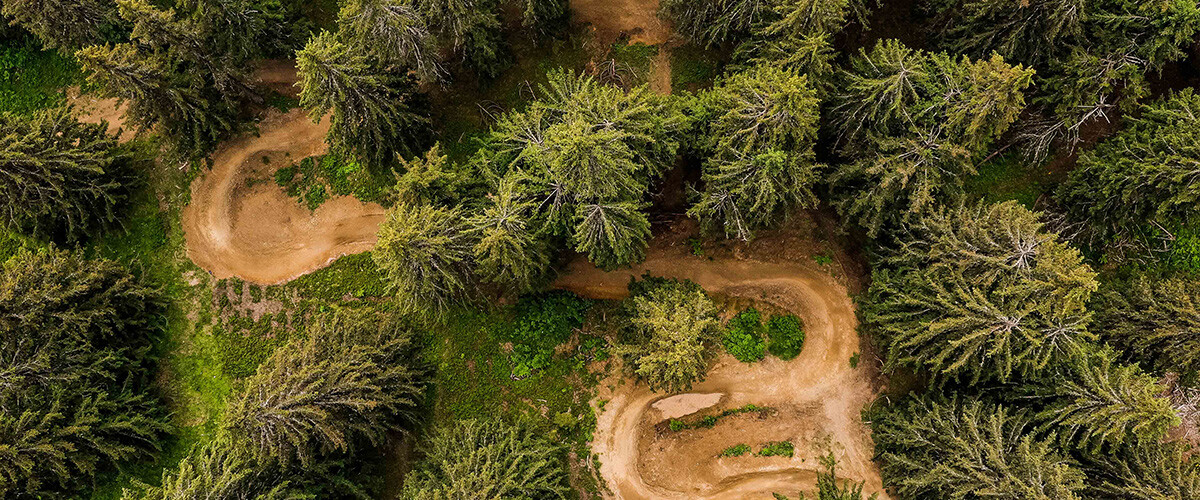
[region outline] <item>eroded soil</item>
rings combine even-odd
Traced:
[[[861,412],[876,396],[867,362],[853,369],[848,361],[860,348],[853,305],[844,286],[818,266],[791,262],[771,262],[735,257],[712,259],[692,255],[684,245],[653,244],[646,262],[627,270],[606,273],[582,261],[575,261],[555,285],[589,297],[613,299],[624,296],[630,278],[644,274],[691,279],[712,293],[763,302],[801,316],[807,336],[803,351],[797,358],[786,362],[773,357],[754,364],[745,364],[723,354],[704,381],[692,388],[692,394],[723,394],[719,406],[700,411],[697,416],[750,404],[774,408],[772,415],[745,414],[728,417],[709,429],[691,429],[677,432],[663,431],[667,415],[654,404],[674,395],[653,392],[643,384],[611,379],[596,400],[608,399],[600,413],[592,448],[601,461],[600,471],[614,498],[631,499],[718,498],[769,498],[776,492],[795,497],[797,492],[814,489],[819,456],[832,451],[839,462],[839,477],[866,482],[866,491],[886,497],[875,462],[869,428],[861,421]],[[765,442],[789,440],[795,444],[795,457],[719,457],[723,449],[743,442],[757,451]]]

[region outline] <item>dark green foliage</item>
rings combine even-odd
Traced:
[[[1200,373],[1200,281],[1190,278],[1153,279],[1147,276],[1140,276],[1128,280],[1113,280],[1106,283],[1092,306],[1096,313],[1093,329],[1105,340],[1124,352],[1127,358],[1139,360],[1161,372],[1172,371],[1185,374]]]
[[[361,53],[370,55],[386,64],[399,64],[413,69],[423,80],[434,81],[443,77],[444,71],[438,59],[437,41],[426,18],[411,0],[352,0],[344,3],[338,14],[339,36]]]
[[[763,328],[759,312],[752,307],[743,311],[730,320],[726,326],[727,330],[722,341],[726,351],[732,355],[740,361],[749,363],[761,360],[765,355],[767,346],[762,337]]]
[[[1196,498],[1200,493],[1200,462],[1188,458],[1189,448],[1186,444],[1178,442],[1162,442],[1158,440],[1143,440],[1132,442],[1116,451],[1091,457],[1087,468],[1090,478],[1087,491],[1096,498],[1107,500],[1155,500]]]
[[[890,408],[872,418],[873,435],[886,486],[892,488],[903,498],[972,498],[979,497],[1060,500],[1076,499],[1083,486],[1084,474],[1070,460],[1058,455],[1048,439],[1035,438],[1030,416],[1026,413],[977,401],[942,401],[926,398],[917,398]]]
[[[665,0],[660,3],[660,16],[671,21],[675,31],[703,46],[710,47],[744,36],[757,23],[770,14],[776,2],[769,0]]]
[[[146,355],[155,332],[160,297],[117,264],[106,260],[88,260],[74,253],[46,248],[35,253],[21,250],[0,268],[0,405],[5,408],[0,417],[0,496],[41,497],[62,495],[85,485],[99,473],[129,461],[151,457],[160,450],[160,441],[168,429],[157,401],[145,394],[147,370]]]
[[[512,344],[513,377],[526,378],[535,372],[549,367],[556,347],[569,339],[573,331],[582,327],[586,312],[591,305],[588,301],[568,292],[556,291],[525,297],[516,306],[513,328],[509,332],[509,340]]]
[[[742,443],[727,448],[721,452],[720,456],[725,457],[739,457],[751,452],[751,447],[744,443]]]
[[[231,442],[225,437],[196,448],[179,464],[179,469],[173,473],[163,472],[161,487],[138,484],[136,488],[126,490],[122,498],[126,500],[187,500],[201,498],[216,500],[250,498],[261,500],[296,500],[313,498],[292,482],[296,479],[294,474],[284,475],[279,468],[266,466],[255,460],[249,449]]]
[[[11,231],[72,241],[95,229],[115,223],[115,205],[123,197],[118,167],[121,160],[115,138],[108,136],[104,125],[78,123],[67,108],[54,108],[27,116],[0,112],[0,200],[0,228]]]
[[[781,315],[772,317],[767,323],[767,333],[769,340],[768,350],[771,354],[784,360],[794,359],[802,350],[805,338],[803,327],[800,319],[793,315]]]
[[[1086,328],[1089,315],[1085,306],[1097,283],[1078,251],[1059,241],[1056,234],[1044,231],[1037,215],[1013,202],[940,211],[910,227],[905,244],[887,259],[893,268],[873,272],[873,282],[862,307],[865,325],[888,347],[888,368],[906,365],[930,370],[937,376],[1008,380],[1015,375],[1031,376],[1076,355],[1094,336]]]
[[[366,313],[345,313],[323,318],[307,330],[307,339],[293,341],[277,350],[246,383],[245,391],[230,404],[225,425],[235,438],[246,440],[261,462],[277,461],[287,464],[297,461],[307,467],[322,456],[354,449],[358,441],[369,441],[373,446],[382,443],[388,431],[399,429],[403,419],[410,416],[423,390],[423,369],[415,363],[412,350],[412,333],[395,317]]]
[[[577,251],[588,254],[593,263],[605,268],[617,268],[641,260],[649,235],[649,222],[643,210],[651,182],[673,164],[685,118],[670,101],[642,86],[629,91],[600,84],[595,79],[555,70],[548,75],[549,84],[540,88],[540,97],[523,111],[506,114],[492,131],[474,162],[496,181],[490,203],[496,205],[494,216],[508,214],[508,220],[515,221],[503,235],[513,241],[508,245],[528,249],[536,243],[530,234],[569,241]]]
[[[656,391],[676,392],[690,388],[693,382],[704,380],[711,355],[710,346],[719,341],[720,327],[715,306],[701,288],[689,281],[650,279],[630,283],[631,294],[625,306],[631,315],[628,342],[615,346],[614,353],[625,359],[625,366]]]
[[[1197,194],[1200,184],[1196,180],[1197,162],[1200,158],[1200,95],[1186,89],[1165,99],[1143,106],[1138,116],[1127,119],[1127,125],[1120,133],[1080,156],[1078,166],[1059,190],[1057,198],[1075,221],[1084,222],[1084,240],[1118,257],[1128,254],[1138,255],[1170,245],[1171,232],[1193,225]]]
[[[1055,116],[1026,135],[1036,153],[1043,156],[1054,138],[1066,136],[1071,142],[1079,142],[1080,127],[1091,120],[1109,120],[1110,110],[1119,98],[1127,105],[1148,94],[1145,73],[1162,70],[1164,64],[1181,59],[1200,27],[1200,9],[1194,3],[1173,1],[1141,2],[1122,0],[1035,0],[1027,2],[1006,2],[1002,0],[962,0],[939,3],[946,45],[956,51],[980,58],[996,52],[1005,57],[1035,67],[1041,75],[1039,106]]]
[[[407,313],[430,316],[440,316],[453,304],[473,299],[478,293],[473,280],[475,265],[473,251],[478,237],[470,231],[460,209],[449,209],[400,203],[390,209],[386,219],[380,226],[378,243],[372,254],[374,260],[386,276],[391,288],[395,291],[400,308]]]
[[[522,24],[525,28],[532,29],[541,34],[548,34],[566,22],[569,12],[569,0],[519,0],[517,4],[523,6]]]
[[[1095,452],[1106,444],[1115,446],[1135,441],[1155,441],[1164,439],[1171,428],[1178,426],[1181,422],[1156,379],[1146,374],[1135,365],[1122,365],[1114,361],[1115,355],[1111,350],[1104,349],[1077,360],[1063,372],[1039,381],[1045,387],[1037,391],[1051,399],[1048,405],[1036,415],[1044,429],[1056,431],[1066,445],[1089,449]]]
[[[842,214],[867,229],[869,235],[876,236],[882,228],[914,220],[941,205],[962,200],[964,179],[976,173],[975,164],[993,141],[1006,131],[1025,106],[1024,90],[1031,83],[1033,71],[1006,63],[998,56],[975,61],[938,52],[933,54],[907,48],[894,39],[879,42],[871,51],[863,50],[853,59],[849,68],[841,73],[834,96],[833,121],[840,134],[843,153],[851,160],[835,171],[832,180],[841,196],[835,201]]]
[[[492,418],[481,420],[462,420],[452,422],[436,428],[425,448],[425,457],[405,479],[402,498],[416,500],[462,498],[568,498],[567,474],[562,465],[563,446],[547,438],[545,434],[524,420],[513,423]]]
[[[460,57],[464,65],[485,77],[495,77],[507,65],[508,60],[501,32],[500,5],[497,0],[414,0],[414,5],[440,39],[441,45]]]
[[[0,112],[11,112],[27,114],[39,109],[54,107],[65,101],[64,89],[79,82],[83,79],[79,66],[73,59],[56,51],[41,50],[34,42],[18,43],[10,42],[0,46]]]
[[[718,82],[714,89],[701,95],[697,107],[703,109],[698,119],[704,122],[700,150],[711,156],[706,163],[703,178],[705,189],[698,202],[687,212],[710,229],[720,228],[727,237],[750,240],[754,230],[771,225],[793,208],[815,208],[817,199],[811,188],[817,179],[814,152],[818,115],[818,100],[806,77],[777,66],[763,65],[733,75]]]
[[[766,457],[777,456],[792,457],[794,453],[794,446],[792,442],[788,441],[780,441],[778,442],[770,442],[763,445],[756,455]]]
[[[36,36],[46,48],[60,50],[67,54],[88,45],[102,43],[118,19],[115,7],[111,2],[100,0],[6,0],[0,7],[0,13],[11,20],[11,24],[20,26]]]
[[[102,96],[124,99],[130,105],[126,115],[130,125],[144,130],[159,128],[179,159],[192,160],[205,155],[235,129],[243,105],[263,102],[263,97],[251,86],[250,63],[275,42],[263,33],[282,32],[280,14],[264,4],[253,4],[247,0],[210,0],[181,3],[177,9],[163,10],[145,0],[122,0],[118,2],[120,16],[131,26],[130,42],[113,45],[90,45],[75,54]]]
[[[333,148],[354,153],[361,162],[380,170],[390,169],[397,162],[397,155],[411,156],[424,149],[428,128],[427,113],[417,101],[414,81],[398,68],[373,64],[367,54],[338,40],[332,33],[323,32],[312,39],[296,56],[302,89],[300,105],[306,109],[315,121],[332,112],[328,141]]]

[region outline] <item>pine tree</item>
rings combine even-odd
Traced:
[[[720,335],[720,322],[716,315],[716,307],[701,288],[690,282],[667,281],[645,285],[630,284],[633,293],[628,299],[632,339],[615,347],[614,352],[625,360],[627,368],[656,391],[675,392],[686,390],[705,377],[711,353],[710,347],[716,343]],[[649,288],[643,291],[636,290],[638,286]]]
[[[72,241],[76,240],[91,230],[111,224],[115,218],[114,207],[123,196],[117,167],[120,159],[115,138],[107,136],[104,125],[78,123],[68,108],[55,108],[35,113],[31,118],[7,113],[0,114],[0,175],[0,227],[11,231]]]
[[[447,206],[454,205],[469,195],[474,186],[469,178],[469,173],[456,167],[441,151],[440,144],[436,144],[426,152],[424,157],[411,160],[400,158],[400,170],[405,172],[398,177],[395,187],[395,197],[400,202],[412,204],[431,204],[437,206]]]
[[[1101,334],[1104,339],[1123,351],[1127,357],[1148,363],[1160,372],[1173,371],[1185,374],[1200,373],[1200,281],[1186,278],[1153,279],[1147,276],[1139,276],[1128,281],[1118,280],[1106,282],[1093,307],[1096,313],[1093,329]]]
[[[630,265],[643,260],[650,235],[650,222],[641,210],[645,206],[630,202],[604,203],[578,205],[576,217],[577,223],[574,232],[575,250],[588,256],[589,261],[603,269],[610,270]]]
[[[478,272],[488,281],[502,285],[518,293],[530,292],[543,280],[550,270],[549,249],[531,219],[534,209],[533,203],[519,198],[515,182],[511,179],[502,179],[498,186],[498,192],[488,196],[489,202],[477,216],[471,218],[470,222],[480,239],[473,249],[478,265]]]
[[[382,61],[411,67],[424,81],[437,81],[445,76],[438,58],[437,40],[425,18],[411,0],[354,0],[345,3],[339,12],[338,19],[339,30],[338,35],[362,53],[370,54]]]
[[[885,484],[904,498],[992,498],[1062,500],[1075,499],[1084,486],[1084,473],[1073,463],[1056,452],[1049,439],[1039,440],[1034,436],[1030,418],[1026,413],[973,400],[961,401],[943,401],[922,397],[889,409],[872,419],[873,437]]]
[[[85,46],[102,43],[118,19],[111,3],[95,0],[6,0],[0,7],[0,14],[11,19],[11,24],[20,26],[36,36],[46,48],[57,49],[69,53]]]
[[[455,421],[435,429],[426,446],[424,457],[404,480],[403,498],[417,500],[464,498],[529,498],[566,499],[571,491],[562,464],[564,447],[522,420],[514,424],[495,419]]]
[[[199,75],[185,75],[171,71],[168,60],[165,55],[140,53],[131,43],[109,46],[90,46],[75,54],[91,82],[98,87],[101,96],[125,100],[129,106],[126,116],[129,123],[144,130],[162,126],[162,133],[174,146],[176,153],[186,158],[211,150],[223,138],[233,130],[236,110],[225,100],[205,92],[202,85],[193,80]]]
[[[569,13],[568,0],[520,0],[519,5],[523,5],[522,24],[525,28],[534,30],[542,34],[547,34],[566,21]]]
[[[772,16],[772,10],[777,2],[773,0],[665,0],[660,3],[660,16],[671,21],[676,32],[697,43],[706,47],[710,47],[745,36],[757,24]]]
[[[905,365],[932,370],[936,376],[967,376],[973,381],[995,378],[1004,381],[1015,375],[1029,376],[1076,356],[1094,337],[1086,328],[1089,317],[1085,304],[1096,289],[1095,275],[1083,261],[1078,251],[1058,241],[1056,235],[1043,231],[1037,215],[1013,202],[940,211],[909,228],[908,243],[887,258],[891,268],[877,271],[863,306],[864,323],[887,345],[889,367]]]
[[[1163,229],[1173,231],[1193,224],[1200,184],[1196,180],[1200,170],[1200,97],[1189,88],[1164,99],[1144,106],[1139,115],[1129,118],[1126,127],[1115,136],[1100,143],[1096,148],[1081,155],[1078,166],[1058,191],[1057,198],[1074,221],[1086,222],[1084,240],[1113,252],[1115,257],[1121,257],[1120,248],[1131,247],[1130,253],[1144,253],[1159,246],[1155,240]]]
[[[160,451],[160,442],[169,429],[160,406],[148,397],[124,392],[112,394],[94,388],[57,384],[45,389],[21,390],[6,389],[0,393],[0,403],[6,411],[0,412],[0,494],[13,498],[58,496],[85,486],[101,471],[129,461],[151,458]]]
[[[1099,499],[1108,500],[1160,500],[1197,498],[1200,494],[1200,462],[1188,458],[1191,449],[1185,444],[1178,442],[1164,442],[1157,440],[1138,440],[1130,443],[1120,449],[1090,457],[1087,472],[1092,479],[1088,485],[1088,493]]]
[[[726,236],[750,240],[753,230],[768,226],[792,208],[812,208],[818,203],[812,189],[816,179],[814,153],[818,115],[816,95],[804,76],[775,66],[760,66],[731,76],[719,82],[714,89],[700,98],[707,119],[705,149],[713,155],[706,163],[703,177],[705,188],[698,203],[688,212],[710,229],[722,228]]]
[[[193,449],[180,463],[177,471],[163,473],[161,487],[135,483],[135,488],[126,488],[122,497],[125,500],[189,500],[201,498],[215,500],[229,500],[253,498],[259,500],[297,500],[314,498],[292,483],[296,474],[284,474],[276,467],[266,466],[256,461],[248,448],[231,442],[228,437],[221,437]]]
[[[307,330],[307,339],[294,341],[277,350],[247,381],[245,391],[232,401],[227,412],[226,427],[236,439],[247,441],[260,462],[300,463],[307,468],[323,455],[352,450],[358,441],[368,441],[373,445],[381,444],[387,432],[399,429],[403,419],[418,404],[423,388],[423,372],[412,357],[412,335],[393,317],[380,318],[369,314],[344,313],[323,319]]]
[[[1007,64],[998,56],[978,61],[910,49],[895,40],[882,40],[869,52],[864,49],[842,73],[833,96],[833,116],[839,130],[842,152],[850,160],[834,172],[831,181],[842,195],[835,201],[841,213],[867,229],[869,236],[876,237],[883,228],[914,220],[942,204],[955,204],[963,198],[963,180],[976,173],[974,163],[998,136],[1005,132],[1025,106],[1024,89],[1029,86],[1034,72],[1025,68]]]
[[[390,208],[386,220],[380,225],[378,242],[372,254],[375,263],[386,276],[397,297],[401,309],[408,313],[430,316],[440,316],[456,302],[469,301],[477,294],[473,280],[475,268],[474,249],[479,239],[470,230],[461,210],[401,203]]]
[[[297,55],[297,65],[303,87],[300,103],[316,121],[333,110],[328,140],[332,147],[353,152],[362,162],[377,168],[391,168],[399,155],[413,156],[425,146],[428,120],[418,109],[412,80],[393,68],[373,65],[366,54],[337,40],[331,33],[324,32],[312,39]]]
[[[429,24],[431,28],[437,32],[442,40],[442,45],[454,53],[460,55],[464,63],[481,75],[489,78],[497,76],[507,61],[503,50],[504,44],[501,31],[502,26],[499,15],[500,7],[498,0],[415,0],[416,7]]]
[[[1055,429],[1065,444],[1097,450],[1105,444],[1118,445],[1136,440],[1155,441],[1164,439],[1170,429],[1179,425],[1180,421],[1164,394],[1164,388],[1135,365],[1121,365],[1115,361],[1115,355],[1110,349],[1104,349],[1074,361],[1069,369],[1055,377],[1050,377],[1040,383],[1045,386],[1036,392],[1052,400],[1036,417],[1045,429]]]

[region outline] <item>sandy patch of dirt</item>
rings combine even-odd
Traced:
[[[218,279],[233,276],[258,284],[273,284],[287,281],[327,265],[340,256],[369,250],[375,244],[377,227],[384,217],[385,210],[377,204],[365,204],[350,196],[332,197],[312,212],[288,196],[273,180],[274,171],[307,157],[324,153],[328,119],[314,124],[300,108],[284,114],[272,110],[259,125],[259,135],[242,137],[223,144],[213,156],[214,166],[193,182],[191,202],[183,211],[183,224],[189,257],[199,266],[209,271]]]
[[[670,419],[682,417],[716,405],[725,394],[719,393],[700,394],[696,393],[688,393],[661,399],[652,404],[653,408],[659,411],[661,419]]]
[[[649,271],[653,275],[691,279],[715,294],[755,300],[792,312],[803,318],[807,339],[801,355],[788,362],[772,357],[752,365],[722,354],[705,381],[694,386],[693,393],[726,393],[721,407],[733,408],[751,404],[776,408],[778,412],[764,419],[745,415],[731,417],[711,429],[697,429],[676,433],[659,433],[664,419],[652,406],[672,395],[651,392],[644,384],[605,382],[612,390],[602,390],[597,399],[609,399],[599,416],[592,446],[601,461],[600,472],[615,498],[629,499],[690,498],[770,498],[773,491],[789,495],[814,488],[819,456],[832,450],[839,461],[839,477],[865,481],[867,493],[879,492],[885,499],[868,426],[861,421],[861,410],[875,398],[870,362],[851,369],[848,358],[860,350],[854,309],[845,286],[816,264],[760,261],[732,255],[713,258],[693,256],[685,244],[663,244],[662,237],[678,239],[670,230],[653,243],[645,262],[625,271],[604,272],[579,259],[556,281],[556,286],[588,297],[614,299],[624,297],[629,279]],[[796,447],[794,458],[718,457],[722,449],[744,442],[757,450],[765,441],[792,440]]]
[[[622,34],[630,34],[630,43],[644,43],[648,45],[655,45],[667,42],[670,37],[670,28],[658,16],[659,0],[570,0],[569,4],[574,22],[591,25],[599,40],[610,43]]]
[[[68,89],[66,93],[68,105],[74,108],[80,122],[87,123],[107,123],[107,130],[110,135],[117,135],[120,142],[130,141],[136,134],[136,130],[124,127],[124,116],[128,107],[126,103],[121,102],[117,99],[103,99],[88,95],[81,95],[80,88],[76,86]]]

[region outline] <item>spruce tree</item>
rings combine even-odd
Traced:
[[[1193,458],[1189,459],[1190,447],[1183,442],[1163,442],[1159,440],[1137,440],[1129,443],[1118,450],[1089,457],[1087,471],[1090,477],[1087,492],[1095,498],[1106,500],[1159,500],[1197,498],[1200,494],[1200,463]]]
[[[416,500],[461,498],[529,498],[566,499],[571,492],[562,463],[565,448],[525,421],[510,423],[496,419],[455,421],[435,429],[424,451],[424,457],[405,478],[402,498]]]
[[[1079,358],[1057,375],[1037,382],[1044,387],[1035,392],[1050,398],[1050,403],[1035,416],[1045,429],[1055,429],[1065,444],[1095,451],[1107,444],[1114,446],[1138,440],[1163,440],[1170,429],[1179,425],[1180,421],[1156,379],[1146,374],[1135,365],[1122,365],[1115,361],[1115,355],[1110,349],[1099,349],[1095,352]]]
[[[870,51],[863,49],[841,75],[833,93],[832,115],[847,162],[833,173],[832,182],[841,194],[835,203],[842,214],[867,229],[869,236],[877,236],[882,228],[914,220],[943,204],[952,204],[962,200],[964,179],[976,174],[975,165],[993,141],[1007,130],[1025,106],[1024,91],[1032,81],[1033,71],[1006,63],[997,55],[979,61],[910,49],[895,40],[883,40]]]
[[[0,227],[10,231],[71,241],[76,240],[91,230],[109,225],[115,221],[115,206],[123,196],[118,167],[121,159],[115,138],[108,136],[104,125],[79,123],[68,108],[54,108],[26,116],[4,113],[0,114],[0,204]]]
[[[813,151],[818,119],[817,99],[805,76],[777,67],[763,65],[731,76],[719,82],[714,89],[700,97],[706,138],[702,149],[712,155],[706,163],[703,177],[705,188],[697,204],[688,211],[710,230],[720,228],[727,237],[750,240],[755,229],[768,226],[794,208],[812,208],[818,203],[812,188],[816,181],[816,165]]]
[[[1095,336],[1086,329],[1089,317],[1085,304],[1097,287],[1093,273],[1076,250],[1057,240],[1057,235],[1044,231],[1037,215],[1013,202],[940,211],[909,228],[908,242],[887,257],[890,268],[877,271],[863,306],[864,323],[887,346],[889,367],[907,365],[930,370],[937,376],[1008,380],[1015,375],[1031,376],[1079,354]]]
[[[497,76],[507,62],[501,30],[500,5],[497,0],[414,0],[418,10],[431,27],[440,37],[442,45],[461,58],[464,64],[482,76],[489,78]]]
[[[340,41],[331,33],[323,32],[312,39],[296,56],[302,89],[300,103],[316,121],[332,111],[328,141],[333,148],[352,152],[363,162],[375,168],[390,168],[395,165],[398,155],[413,156],[425,146],[428,120],[419,110],[412,80],[396,68],[373,65],[365,53]]]
[[[195,448],[179,463],[178,471],[163,471],[161,486],[152,486],[135,482],[135,487],[125,489],[122,498],[126,500],[189,500],[201,498],[215,500],[232,500],[253,498],[259,500],[297,500],[313,498],[295,480],[296,474],[285,474],[277,467],[261,463],[255,460],[249,448],[230,441],[228,437],[220,437]]]
[[[118,19],[111,3],[100,0],[6,0],[0,7],[0,14],[11,19],[11,24],[20,26],[36,36],[46,48],[59,49],[67,54],[85,46],[102,43]]]
[[[1129,118],[1126,127],[1116,135],[1100,143],[1095,149],[1081,154],[1078,166],[1058,191],[1057,198],[1074,221],[1084,223],[1082,239],[1107,250],[1116,258],[1131,252],[1134,256],[1161,247],[1159,240],[1165,228],[1168,234],[1193,224],[1200,184],[1197,179],[1200,156],[1200,96],[1189,88],[1158,101],[1142,106],[1139,115]]]
[[[375,263],[387,277],[402,310],[408,313],[427,316],[440,316],[455,303],[473,300],[477,293],[473,279],[476,266],[474,251],[478,238],[470,229],[461,210],[405,203],[400,203],[389,209],[387,217],[380,227],[378,243],[372,253]]]
[[[488,196],[491,203],[483,208],[479,214],[471,218],[470,223],[480,238],[473,249],[478,265],[478,272],[488,281],[499,284],[519,293],[531,292],[543,280],[550,270],[549,250],[543,237],[538,234],[531,218],[535,209],[532,202],[520,198],[515,183],[510,179],[500,180],[497,192]]]
[[[378,446],[390,431],[397,430],[419,401],[423,388],[423,371],[413,358],[412,334],[395,317],[384,317],[363,313],[343,313],[324,318],[308,329],[306,339],[293,341],[277,350],[247,381],[244,392],[232,401],[227,412],[226,426],[235,440],[245,440],[260,462],[298,463],[307,468],[323,456],[352,450],[362,440]]]
[[[656,391],[675,392],[686,390],[705,377],[711,355],[711,346],[717,342],[720,335],[720,322],[716,315],[716,306],[700,287],[693,283],[664,280],[654,280],[645,284],[631,283],[630,288],[635,292],[628,298],[626,307],[630,315],[629,339],[615,347],[614,352],[624,360],[627,368]]]
[[[1200,373],[1200,280],[1180,277],[1158,279],[1147,276],[1140,276],[1127,280],[1108,280],[1092,306],[1096,314],[1093,328],[1105,340],[1124,352],[1127,358],[1144,362],[1160,373],[1170,371],[1186,374]]]
[[[872,418],[872,433],[886,486],[892,488],[903,498],[986,498],[1068,500],[1077,498],[1084,485],[1085,475],[1071,460],[1060,455],[1054,448],[1050,439],[1039,439],[1034,434],[1031,419],[1027,413],[974,400],[958,401],[943,401],[926,397],[919,397],[899,404]]]
[[[659,15],[672,23],[675,31],[702,46],[711,47],[745,36],[756,25],[771,15],[776,1],[770,0],[665,0],[660,3]]]
[[[610,270],[631,265],[643,259],[650,235],[650,222],[641,210],[645,205],[628,202],[609,203],[581,204],[577,206],[576,223],[573,237],[575,244],[575,250],[588,256],[589,261],[603,269]]]
[[[403,65],[412,68],[422,80],[435,81],[445,76],[438,57],[437,41],[426,19],[411,0],[353,0],[344,3],[338,14],[339,36],[361,53],[368,54],[386,63]]]

